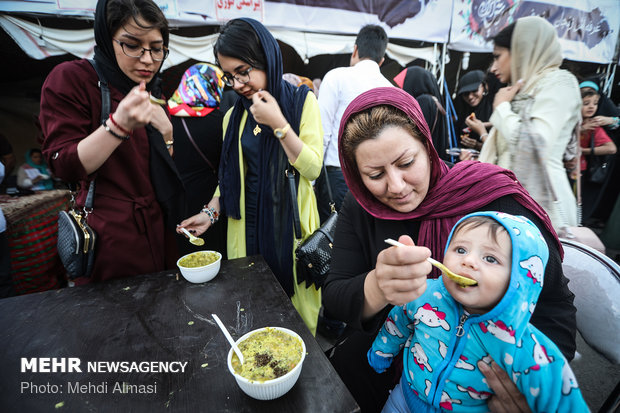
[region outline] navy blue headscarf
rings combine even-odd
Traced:
[[[279,141],[273,134],[273,130],[265,125],[261,125],[262,130],[257,137],[259,141],[259,172],[257,218],[257,238],[258,250],[264,258],[289,296],[293,295],[293,230],[292,205],[285,174],[289,161]],[[258,35],[266,61],[267,90],[277,101],[283,114],[298,135],[303,107],[309,88],[304,85],[296,87],[282,79],[283,72],[281,52],[278,43],[268,30],[258,21],[248,18],[240,19],[249,24]],[[234,219],[240,219],[240,197],[241,181],[238,156],[240,124],[244,109],[248,114],[248,121],[253,118],[249,108],[252,104],[251,100],[241,97],[236,102],[233,108],[224,139],[219,172],[222,213]]]

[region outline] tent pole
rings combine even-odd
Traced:
[[[443,42],[442,46],[441,59],[441,69],[439,83],[440,91],[443,96],[444,94],[444,86],[443,88],[444,83],[445,71],[446,51],[447,44]]]
[[[611,93],[613,88],[613,83],[617,67],[619,62],[620,48],[620,33],[617,40],[615,51],[612,60],[608,65],[603,93],[604,93],[609,97],[611,97]],[[609,73],[611,69],[611,74]]]
[[[434,43],[433,46],[433,53],[432,72],[435,77],[436,76],[437,68],[437,43]]]

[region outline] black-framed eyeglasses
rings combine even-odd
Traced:
[[[147,50],[149,52],[153,61],[162,61],[169,55],[169,50],[165,46],[160,48],[150,48],[152,49],[145,48],[139,45],[128,43],[123,42],[116,39],[112,39],[120,45],[123,52],[126,56],[134,58],[141,58]]]
[[[236,74],[224,73],[222,76],[222,80],[227,86],[232,87],[234,86],[234,80],[236,80],[242,84],[247,84],[250,80],[250,72],[254,68],[250,66],[249,68]]]

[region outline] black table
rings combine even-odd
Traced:
[[[359,408],[285,294],[261,256],[224,261],[218,277],[207,283],[192,285],[174,271],[133,277],[100,284],[49,291],[0,300],[0,411],[44,412],[109,411],[120,412],[221,412],[354,412]],[[307,354],[299,380],[287,394],[274,401],[257,401],[241,391],[227,368],[228,343],[211,317],[212,312],[218,314],[235,340],[250,330],[266,326],[282,326],[298,332],[307,345]],[[54,373],[52,363],[43,366],[48,372],[33,372],[33,365],[23,366],[23,359],[40,367],[42,358],[64,359],[65,373],[59,364]],[[152,368],[136,371],[145,367],[144,362],[163,362],[177,370],[185,363],[184,372],[155,372]],[[127,361],[125,372],[101,372],[99,366]],[[71,358],[79,365],[81,372],[70,370]],[[97,372],[88,366],[97,362]]]

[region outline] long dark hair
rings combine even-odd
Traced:
[[[222,28],[215,44],[213,48],[213,52],[216,59],[216,63],[220,65],[217,59],[218,54],[238,59],[246,63],[259,70],[265,70],[267,66],[267,61],[263,52],[263,48],[259,38],[255,30],[246,22],[242,20],[236,19],[227,22]]]
[[[114,35],[131,17],[134,20],[135,24],[144,29],[159,29],[162,35],[164,44],[167,47],[169,43],[169,28],[167,19],[157,4],[150,0],[109,0],[106,7],[106,21],[110,34]],[[149,25],[143,25],[139,24],[139,18],[151,24]]]
[[[515,26],[515,21],[504,28],[494,37],[492,39],[495,45],[501,47],[505,48],[509,50],[511,49],[511,41]]]

